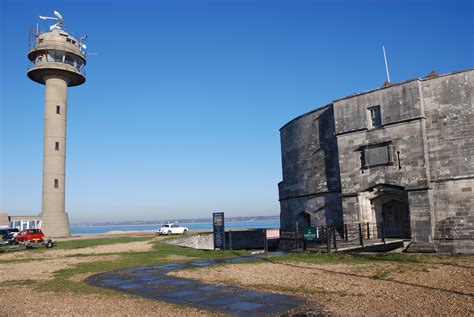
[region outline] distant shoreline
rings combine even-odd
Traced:
[[[72,225],[69,227],[74,228],[84,228],[105,227],[130,226],[151,226],[162,225],[172,221],[165,221],[157,223],[133,224],[111,224],[103,225],[99,224],[89,225]],[[277,218],[279,219],[269,219],[247,220],[226,220],[226,223],[245,222],[255,222],[274,221],[278,221],[281,219]],[[212,223],[212,220],[208,221],[202,222],[181,222],[177,221],[174,223],[183,224],[207,224]]]
[[[164,224],[168,222],[161,222],[160,223],[156,223],[136,224],[121,224],[111,225],[113,224],[105,225],[72,225],[69,227],[74,228],[84,228],[103,227],[108,227],[127,226],[157,226]],[[193,222],[193,224],[206,224],[210,222],[208,222]],[[174,223],[181,224],[188,224],[190,223],[184,222],[176,222]],[[229,222],[233,222],[231,221],[226,221]]]

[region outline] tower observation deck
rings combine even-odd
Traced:
[[[42,228],[46,235],[53,237],[60,237],[69,236],[70,232],[68,216],[65,210],[65,190],[66,184],[65,179],[66,137],[67,99],[67,88],[83,84],[86,80],[84,68],[87,60],[83,51],[84,45],[62,29],[63,20],[61,15],[55,11],[56,18],[40,17],[44,19],[54,19],[59,21],[50,27],[50,31],[37,35],[34,45],[28,53],[28,58],[32,63],[27,74],[30,79],[45,86],[44,138],[43,149],[43,174],[42,197]]]

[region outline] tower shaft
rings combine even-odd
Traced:
[[[86,61],[86,57],[83,51],[84,45],[61,28],[62,22],[62,16],[55,10],[55,15],[61,23],[53,25],[50,32],[37,34],[35,46],[28,51],[28,58],[32,63],[27,74],[30,79],[45,86],[44,138],[43,151],[43,170],[41,228],[48,237],[66,237],[70,235],[69,219],[65,209],[65,193],[66,181],[65,176],[66,142],[67,95],[68,87],[80,86],[86,81],[84,68]]]
[[[68,79],[59,75],[45,76],[45,102],[44,125],[43,166],[43,184],[42,209],[43,221],[42,228],[47,234],[57,236],[70,236],[68,216],[65,210],[65,185],[66,133],[67,103],[67,95]]]

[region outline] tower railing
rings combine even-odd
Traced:
[[[67,65],[75,68],[75,70],[81,74],[85,77],[86,77],[86,72],[85,67],[80,68],[71,63],[65,62],[55,62],[43,61],[39,61],[41,62],[33,63],[34,62],[29,63],[28,67],[27,68],[28,71],[34,68],[39,65],[53,65],[51,66],[58,65],[62,65],[60,66]]]

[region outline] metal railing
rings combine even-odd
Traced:
[[[341,248],[361,246],[362,247],[369,243],[381,242],[385,243],[386,239],[392,238],[405,239],[411,238],[411,231],[409,222],[400,223],[396,226],[391,226],[387,227],[382,223],[376,223],[364,222],[362,223],[356,223],[339,225],[311,227],[316,234],[311,240],[305,239],[303,230],[286,231],[282,230],[280,236],[280,248],[287,249],[317,249],[321,251],[330,252],[336,251]]]
[[[60,65],[62,66],[67,65],[73,67],[74,69],[85,77],[86,77],[86,74],[85,67],[80,68],[71,63],[65,62],[56,62],[42,61],[40,62],[34,63],[30,63],[28,66],[28,71],[40,65]]]

